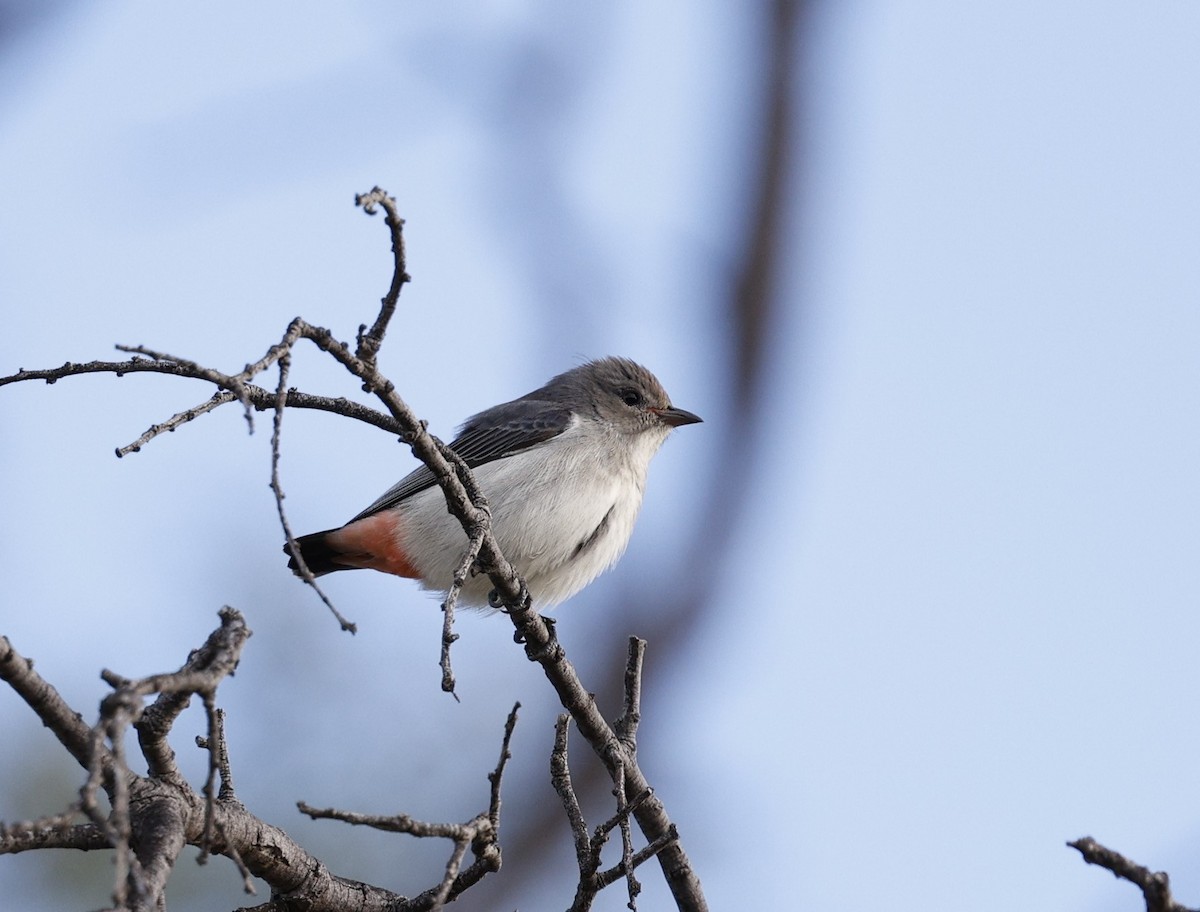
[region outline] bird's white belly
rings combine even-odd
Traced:
[[[574,594],[615,562],[626,549],[641,503],[646,466],[604,464],[593,457],[596,449],[566,434],[544,446],[533,456],[545,461],[532,471],[526,453],[480,465],[473,472],[491,507],[494,533],[501,550],[523,576],[538,608],[553,606]],[[425,589],[447,590],[467,542],[460,524],[447,510],[441,488],[433,487],[413,496],[401,505],[403,548],[420,572]],[[486,606],[491,582],[483,575],[469,579],[460,596],[461,605]]]

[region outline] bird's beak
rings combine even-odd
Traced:
[[[655,414],[666,424],[672,428],[702,422],[700,417],[688,411],[673,407],[665,408],[652,408],[648,410]]]

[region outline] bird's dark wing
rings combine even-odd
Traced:
[[[472,468],[506,457],[558,436],[570,426],[572,415],[570,409],[560,404],[541,400],[519,399],[486,410],[469,419],[449,446]],[[435,484],[435,477],[428,467],[422,465],[397,483],[351,521],[358,520],[386,509]]]

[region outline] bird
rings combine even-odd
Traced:
[[[618,560],[628,545],[641,505],[650,462],[673,429],[703,421],[697,414],[674,406],[659,380],[645,367],[627,358],[611,356],[592,360],[560,374],[530,393],[487,409],[467,419],[450,445],[470,468],[490,507],[493,533],[501,551],[523,577],[536,610],[553,607],[577,593]],[[448,511],[443,493],[429,467],[422,466],[400,480],[343,526],[297,537],[294,543],[313,577],[350,569],[371,569],[418,581],[422,589],[447,592],[468,545],[462,526]],[[485,575],[471,576],[460,591],[457,602],[464,607],[488,608],[491,586]],[[298,576],[303,575],[290,542],[288,567]]]

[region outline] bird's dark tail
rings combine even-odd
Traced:
[[[396,511],[386,510],[354,521],[340,528],[301,536],[295,540],[305,563],[315,576],[346,569],[372,569],[408,578],[419,579],[421,575],[406,553],[398,535],[402,523]],[[295,553],[285,545],[283,550],[290,555],[289,567],[299,576]]]
[[[295,541],[308,568],[316,578],[329,573],[353,568],[338,560],[341,552],[334,548],[328,537],[331,532],[337,531],[332,529],[297,537]],[[282,550],[289,555],[288,566],[297,576],[301,576],[298,563],[290,545],[285,543]]]

